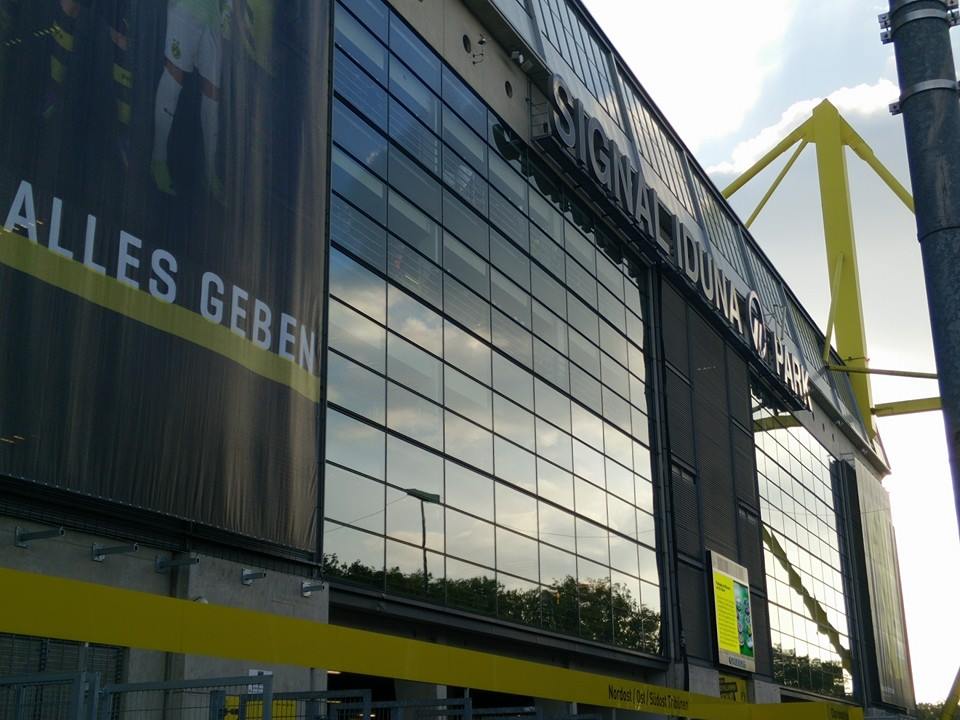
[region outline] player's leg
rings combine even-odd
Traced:
[[[201,88],[201,121],[204,143],[204,154],[206,178],[211,191],[218,200],[223,199],[223,188],[216,166],[216,156],[219,143],[219,112],[222,39],[219,29],[211,28],[204,33],[201,43],[198,64]]]
[[[195,64],[200,36],[202,30],[188,13],[171,3],[168,10],[164,68],[158,83],[155,100],[155,124],[152,172],[157,188],[167,194],[176,195],[168,163],[168,142],[185,75],[192,70]]]
[[[130,13],[129,0],[112,0],[109,31],[114,53],[114,61],[112,73],[116,103],[116,110],[118,125],[118,150],[124,166],[129,164],[130,130],[134,77],[131,61]]]
[[[56,18],[51,29],[50,52],[49,60],[50,74],[47,90],[40,111],[42,119],[48,120],[54,116],[60,108],[68,79],[76,44],[75,32],[77,20],[84,6],[90,2],[82,3],[78,0],[56,0]]]

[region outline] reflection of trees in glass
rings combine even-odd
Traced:
[[[798,655],[794,649],[785,650],[779,645],[773,646],[774,673],[775,680],[788,687],[794,687],[821,694],[842,697],[850,696],[845,687],[843,669],[840,661],[824,661],[804,655]]]
[[[510,621],[617,645],[653,654],[660,653],[660,614],[641,603],[628,586],[605,579],[579,581],[569,575],[549,585],[530,585],[529,589],[508,588],[490,576],[443,580],[428,571],[426,584],[422,570],[404,572],[398,567],[389,568],[385,573],[359,561],[342,561],[334,554],[324,556],[323,567],[327,575],[366,585],[384,587],[390,593],[428,599],[475,612],[493,614]],[[838,676],[839,694],[843,694],[842,674]]]

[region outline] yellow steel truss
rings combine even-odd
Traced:
[[[794,130],[724,190],[723,194],[727,199],[793,146],[800,143],[747,220],[748,228],[769,200],[806,146],[813,143],[816,147],[818,175],[828,267],[831,279],[831,300],[823,356],[825,366],[832,371],[848,373],[860,412],[870,437],[876,437],[875,416],[885,416],[940,409],[939,398],[873,405],[869,374],[881,374],[936,379],[934,374],[869,368],[845,151],[848,147],[871,168],[912,213],[914,209],[912,196],[879,160],[869,146],[826,99],[813,109],[812,116]],[[830,344],[835,331],[837,351],[845,365],[832,364],[830,360]]]

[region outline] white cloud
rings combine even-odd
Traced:
[[[735,4],[701,0],[686,2],[624,2],[620,0],[586,0],[589,10],[655,101],[674,125],[684,141],[695,151],[707,140],[725,137],[739,129],[747,115],[760,99],[764,83],[779,67],[783,43],[799,1],[741,0]]]
[[[708,173],[728,175],[739,174],[745,171],[788,134],[810,116],[811,111],[824,99],[819,97],[798,101],[786,109],[776,123],[763,129],[753,137],[737,144],[731,154],[731,159],[708,168]],[[880,78],[876,83],[839,88],[826,97],[845,116],[869,116],[888,112],[888,105],[897,98],[899,91],[897,85],[888,78]]]

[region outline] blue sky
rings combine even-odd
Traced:
[[[910,188],[901,119],[890,115],[886,106],[898,95],[892,45],[881,45],[877,17],[887,3],[859,0],[801,1],[795,0],[740,0],[724,3],[695,0],[679,3],[645,0],[586,0],[587,6],[662,110],[721,188],[806,117],[817,101],[828,96],[899,180]],[[960,617],[956,610],[960,589],[960,544],[940,413],[881,419],[879,428],[894,471],[883,483],[891,494],[917,700],[934,703],[944,699],[960,663]],[[933,371],[934,365],[919,250],[913,216],[854,155],[848,159],[871,366]],[[752,228],[753,234],[823,329],[830,304],[813,147],[807,149]],[[875,377],[872,385],[875,403],[938,394],[935,382]],[[734,196],[733,205],[742,217],[748,216],[776,174],[775,165]],[[955,30],[954,55],[960,58]]]

